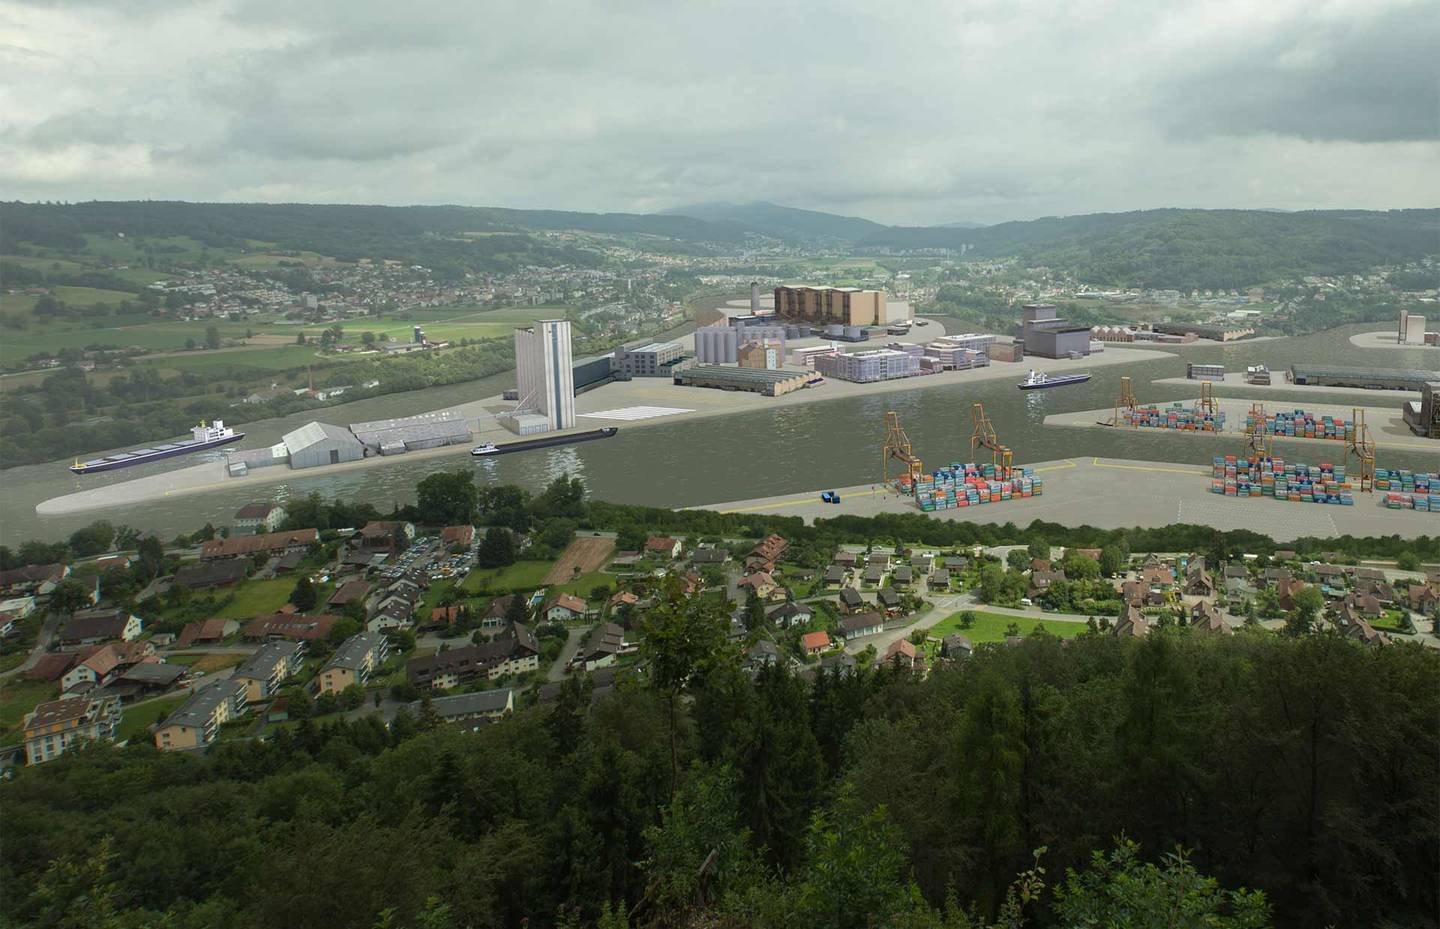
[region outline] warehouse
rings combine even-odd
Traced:
[[[1310,365],[1292,365],[1287,372],[1287,380],[1299,385],[1349,387],[1421,391],[1427,382],[1440,380],[1440,372],[1414,369],[1353,367]]]
[[[770,370],[759,368],[743,368],[714,365],[699,365],[674,372],[674,383],[683,386],[705,387],[726,390],[755,392],[767,396],[779,396],[804,387],[812,376],[809,372],[788,369]]]
[[[290,468],[301,469],[358,460],[365,456],[365,446],[348,430],[334,425],[317,422],[312,422],[283,435],[282,442],[288,452]]]
[[[1091,350],[1091,331],[1089,327],[1068,324],[1066,320],[1056,315],[1056,307],[1051,304],[1028,304],[1023,307],[1020,333],[1024,354],[1050,358],[1068,358],[1088,355]]]
[[[414,450],[469,443],[471,431],[465,419],[455,410],[446,410],[409,417],[351,424],[350,431],[369,451],[384,454],[394,454]]]

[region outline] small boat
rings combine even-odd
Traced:
[[[225,426],[221,419],[208,424],[202,420],[197,426],[192,428],[192,437],[150,447],[121,452],[83,463],[78,460],[68,469],[78,475],[89,474],[118,469],[222,446],[243,439],[245,434]]]
[[[1064,386],[1086,382],[1092,377],[1089,373],[1051,376],[1031,369],[1025,380],[1016,386],[1022,390],[1029,390],[1050,388]]]
[[[478,458],[549,447],[565,445],[611,437],[618,433],[618,427],[605,427],[585,432],[560,435],[549,435],[501,444],[487,443],[471,448],[471,455]]]

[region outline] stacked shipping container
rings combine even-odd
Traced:
[[[1267,497],[1292,502],[1307,502],[1354,506],[1351,483],[1346,482],[1345,468],[1323,463],[1315,466],[1298,463],[1289,463],[1277,458],[1253,458],[1238,460],[1236,456],[1215,456],[1212,468],[1212,493],[1235,497]]]
[[[1331,416],[1317,416],[1301,409],[1288,412],[1279,412],[1264,415],[1263,422],[1257,422],[1253,412],[1246,413],[1246,432],[1254,431],[1279,437],[1310,438],[1344,441],[1354,437],[1355,425],[1353,421]]]
[[[1426,472],[1414,472],[1404,469],[1376,469],[1376,489],[1392,491],[1386,494],[1385,507],[1392,509],[1411,509],[1429,512],[1440,512],[1440,475]]]
[[[1043,479],[1034,477],[1033,468],[1012,468],[1010,479],[1001,479],[994,464],[954,463],[922,478],[913,488],[907,475],[895,483],[901,493],[914,494],[920,510],[929,512],[937,510],[973,506],[1035,496],[1043,493]]]
[[[1165,408],[1153,404],[1138,406],[1123,413],[1124,425],[1135,427],[1161,428],[1192,431],[1221,432],[1224,428],[1225,416],[1223,410],[1211,415],[1186,407],[1179,401]]]

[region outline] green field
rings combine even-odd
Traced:
[[[460,587],[468,592],[474,593],[487,588],[498,593],[538,588],[553,563],[548,561],[521,561],[502,569],[476,569],[466,576]]]
[[[1088,627],[1086,623],[1049,618],[1041,619],[976,611],[976,620],[968,630],[960,628],[960,613],[952,614],[928,630],[929,637],[937,639],[955,633],[963,635],[974,644],[986,642],[999,642],[1005,639],[1007,629],[1013,623],[1017,625],[1022,635],[1029,635],[1037,624],[1043,625],[1047,632],[1061,638],[1070,638],[1084,633]]]
[[[235,589],[235,599],[217,610],[213,615],[218,618],[248,619],[260,614],[273,613],[286,603],[296,584],[296,578],[278,578],[270,580],[254,580],[246,581]]]
[[[0,683],[0,745],[10,745],[18,742],[24,717],[39,703],[58,696],[59,687],[55,682],[29,681],[12,678]]]
[[[135,738],[148,739],[148,727],[171,713],[188,699],[188,695],[171,696],[138,704],[124,710],[121,722],[117,728],[115,738],[117,742]]]
[[[133,302],[137,301],[137,295],[123,291],[62,285],[51,288],[56,299],[70,307],[88,307],[96,305],[115,306],[126,300]],[[8,293],[0,295],[0,315],[29,314],[33,308],[38,297],[31,294]]]
[[[569,583],[555,586],[551,592],[566,592],[579,596],[583,599],[588,599],[591,590],[598,585],[607,585],[613,592],[618,586],[616,575],[601,571],[584,574]]]

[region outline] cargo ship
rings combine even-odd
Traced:
[[[1031,390],[1058,387],[1087,382],[1091,377],[1090,373],[1051,376],[1031,369],[1028,374],[1026,379],[1017,385],[1020,390]]]
[[[473,457],[485,457],[576,443],[612,437],[619,431],[618,427],[605,427],[591,431],[561,435],[552,435],[501,444],[486,443],[472,448],[471,453]]]
[[[78,460],[68,469],[78,475],[103,472],[196,452],[236,442],[244,438],[245,434],[225,426],[223,421],[217,420],[207,425],[204,421],[191,430],[192,438],[118,453],[82,463]]]

